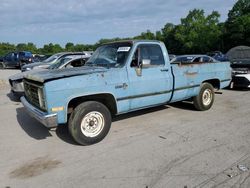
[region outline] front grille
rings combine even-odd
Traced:
[[[43,111],[45,111],[45,102],[43,92],[42,86],[39,86],[33,83],[27,82],[29,81],[24,80],[24,88],[25,94],[27,101],[31,103],[34,106],[38,108]]]

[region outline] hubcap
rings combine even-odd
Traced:
[[[104,124],[105,123],[104,118],[102,114],[96,111],[94,111],[85,115],[83,119],[82,118],[81,126],[81,130],[83,134],[87,137],[94,137],[98,135],[103,130]]]
[[[203,93],[202,98],[203,104],[207,106],[211,103],[212,99],[212,93],[211,89],[206,89]]]

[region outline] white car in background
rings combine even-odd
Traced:
[[[22,72],[28,71],[36,69],[47,68],[51,65],[58,61],[60,59],[70,55],[80,55],[86,58],[90,58],[90,56],[94,53],[91,51],[85,51],[83,52],[64,52],[58,53],[53,55],[41,62],[33,63],[26,65],[22,66],[21,69]]]
[[[236,59],[238,60],[233,60],[231,64],[232,70],[232,80],[230,86],[230,88],[250,88],[250,59]]]
[[[54,69],[62,69],[67,68],[80,67],[85,65],[85,62],[89,59],[82,55],[68,55],[58,60],[54,63],[50,65],[50,66],[46,68],[42,68],[29,71],[25,72],[18,73],[14,75],[9,77],[9,85],[10,83],[12,93],[17,97],[19,97],[23,95],[24,93],[23,81],[23,77],[27,74],[34,72],[46,71]]]

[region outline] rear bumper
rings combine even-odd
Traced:
[[[48,128],[58,127],[57,126],[57,114],[48,114],[39,110],[30,104],[25,98],[26,97],[21,97],[21,101],[26,110],[29,115],[37,120],[41,123]]]

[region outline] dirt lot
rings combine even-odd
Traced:
[[[100,187],[115,188],[120,187],[137,188],[188,187],[250,187],[250,170],[238,167],[245,167],[250,168],[250,98],[249,91],[237,91],[223,90],[223,95],[216,95],[215,104],[211,110],[204,112],[195,111],[190,104],[181,103],[160,107],[120,116],[114,120],[110,133],[103,141],[95,145],[85,147],[76,145],[68,135],[66,126],[53,131],[49,131],[39,123],[27,115],[20,102],[13,100],[6,82],[9,75],[14,74],[18,70],[0,70],[0,128],[0,152],[1,156],[0,165],[0,188],[13,187],[45,187],[49,188],[60,187]]]

